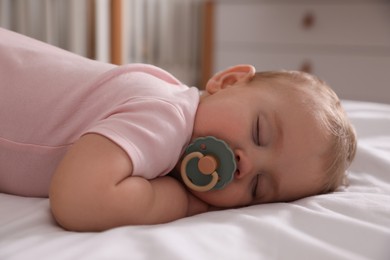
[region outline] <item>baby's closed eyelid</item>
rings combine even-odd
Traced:
[[[263,173],[259,175],[259,179],[257,191],[257,195],[256,199],[254,199],[255,204],[260,204],[273,202],[277,202],[278,200],[278,186],[273,178],[273,177],[266,173]]]
[[[257,116],[255,121],[254,122],[253,131],[252,129],[253,133],[253,140],[256,145],[260,145],[259,132],[259,116]]]
[[[267,146],[270,142],[270,134],[271,132],[269,119],[265,114],[261,113],[258,117],[257,128],[258,134],[257,132],[258,138],[257,136],[258,140],[259,146]]]
[[[253,199],[256,199],[257,195],[257,192],[259,180],[259,174],[257,174],[254,179],[253,185],[252,186],[252,190],[251,194]]]
[[[253,142],[258,146],[264,146],[263,139],[264,137],[262,136],[263,132],[262,125],[262,120],[264,120],[262,117],[261,119],[262,115],[260,114],[258,115],[257,115],[254,121],[253,126],[252,134],[253,136]]]
[[[270,175],[266,177],[267,181],[265,189],[264,198],[265,199],[267,199],[267,202],[276,202],[280,201],[279,197],[280,193],[280,189],[279,182],[275,175]]]

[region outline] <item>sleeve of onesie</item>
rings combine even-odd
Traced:
[[[113,109],[107,117],[97,122],[88,132],[98,133],[110,139],[124,149],[132,160],[134,176],[142,176],[149,179],[166,174],[173,169],[179,158],[184,148],[188,143],[192,134],[193,122],[199,95],[197,90],[185,87],[186,91],[182,91],[186,96],[178,99],[183,100],[178,103],[168,101],[165,97],[153,96],[144,96],[138,95],[130,97],[124,102]],[[118,77],[110,80],[109,84],[126,84],[126,77]]]

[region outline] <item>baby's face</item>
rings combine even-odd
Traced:
[[[237,169],[233,181],[222,190],[203,192],[191,191],[195,196],[212,205],[222,207],[233,207],[272,202],[282,202],[294,200],[319,193],[324,179],[324,166],[325,156],[328,146],[323,132],[314,118],[309,112],[307,107],[299,102],[296,94],[273,87],[271,84],[254,82],[247,84],[233,84],[210,95],[206,94],[200,102],[195,121],[193,138],[210,135],[226,141],[232,149],[236,157]]]

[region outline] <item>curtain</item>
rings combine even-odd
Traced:
[[[153,64],[167,70],[177,77],[186,84],[195,85],[201,81],[202,53],[203,49],[204,13],[205,0],[47,0],[0,0],[0,26],[32,37],[92,59],[118,64],[133,63],[137,62]]]

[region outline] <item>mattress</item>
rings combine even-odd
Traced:
[[[341,188],[333,193],[304,198],[290,203],[275,203],[206,213],[160,225],[142,226],[127,226],[96,233],[81,233],[65,231],[56,224],[50,212],[48,199],[36,198],[29,198],[0,194],[0,259],[186,259],[317,259],[390,260],[390,105],[353,101],[343,101],[344,106],[358,133],[358,147],[356,159],[349,170],[349,185]]]

